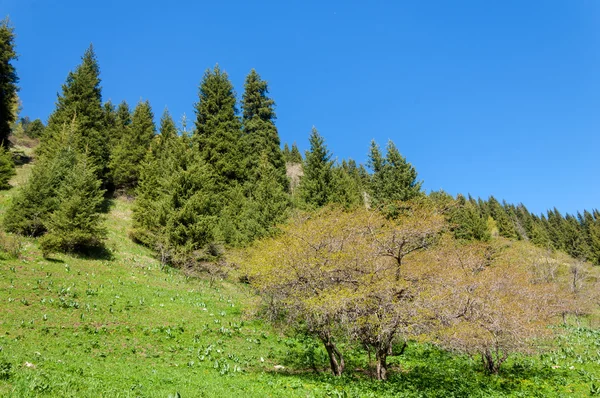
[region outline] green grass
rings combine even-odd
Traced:
[[[554,351],[540,356],[518,356],[511,358],[500,376],[485,376],[477,358],[452,355],[428,345],[411,344],[403,357],[392,359],[392,377],[386,384],[372,380],[368,374],[367,355],[359,349],[347,350],[348,374],[339,380],[327,374],[325,354],[315,341],[284,336],[252,316],[252,304],[256,299],[248,287],[233,281],[196,278],[174,269],[162,267],[149,250],[133,243],[127,236],[131,218],[131,203],[124,200],[113,200],[107,219],[109,231],[107,251],[94,258],[59,255],[47,260],[42,257],[36,240],[24,238],[20,259],[0,256],[0,396],[28,397],[43,396],[79,397],[167,397],[178,392],[183,397],[461,397],[473,396],[556,397],[590,396],[594,386],[600,386],[600,332],[585,328],[569,328],[562,338],[557,338]],[[0,192],[0,214],[5,210],[14,191]],[[25,166],[14,179],[17,185],[25,180],[30,166]],[[284,371],[274,371],[274,365],[285,365]],[[318,373],[311,370],[311,364],[323,371]]]

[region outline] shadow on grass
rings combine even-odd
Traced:
[[[88,260],[99,260],[110,261],[114,260],[114,256],[111,250],[109,250],[106,246],[102,245],[98,245],[96,246],[78,246],[71,250],[64,251],[64,253],[79,259]],[[52,253],[47,253],[43,255],[46,261],[57,263],[64,263],[64,261],[56,258],[52,258]],[[59,252],[63,252],[62,250],[58,250]]]
[[[99,260],[110,261],[114,260],[114,256],[111,250],[110,250],[104,245],[100,246],[82,247],[78,248],[77,252],[70,253],[75,257],[82,259],[89,260]]]
[[[105,214],[109,213],[111,209],[115,206],[115,200],[112,196],[108,196],[111,194],[107,194],[104,198],[100,208],[100,211]]]
[[[389,379],[383,383],[368,376],[369,372],[362,369],[348,368],[343,377],[334,377],[327,371],[316,373],[304,368],[304,372],[289,368],[282,372],[272,372],[274,378],[295,378],[307,383],[323,383],[344,391],[350,396],[360,396],[372,394],[376,396],[421,397],[462,397],[485,396],[503,396],[515,394],[522,396],[542,396],[553,395],[564,384],[564,377],[530,358],[519,358],[504,367],[499,375],[489,375],[485,373],[479,360],[463,355],[455,355],[432,346],[411,344],[403,356],[391,358]]]
[[[15,166],[23,166],[23,165],[31,163],[33,161],[33,157],[26,154],[25,153],[24,151],[20,150],[13,150],[12,153]]]

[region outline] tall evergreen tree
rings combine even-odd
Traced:
[[[58,204],[56,210],[49,216],[46,225],[48,231],[41,240],[41,246],[44,253],[59,251],[68,252],[79,251],[89,247],[98,247],[106,235],[106,231],[102,224],[101,212],[104,199],[104,190],[100,189],[102,182],[98,178],[94,166],[88,157],[83,154],[76,154],[76,159],[74,165],[66,175],[57,193],[56,200]]]
[[[110,164],[111,176],[117,188],[122,188],[126,190],[130,190],[136,187],[140,176],[141,164],[144,159],[156,132],[153,113],[149,101],[145,101],[138,104],[135,109],[132,120],[131,127],[124,131],[124,134],[111,155]]]
[[[371,196],[375,205],[408,200],[421,194],[421,188],[422,182],[417,181],[417,173],[415,169],[400,153],[392,141],[390,140],[387,145],[385,158],[384,159],[376,143],[372,141],[369,159],[369,165],[373,171],[371,190]]]
[[[59,204],[57,197],[57,192],[66,176],[73,169],[76,159],[76,151],[74,150],[73,137],[77,128],[74,119],[68,126],[64,126],[60,136],[56,136],[57,148],[53,156],[45,155],[38,159],[33,168],[31,175],[26,184],[16,194],[6,212],[4,219],[4,225],[8,231],[31,236],[39,236],[47,231],[48,220],[50,216],[57,208]]]
[[[131,129],[132,117],[130,107],[126,101],[122,101],[117,107],[116,112],[115,131],[110,135],[111,145],[111,149],[117,146],[123,136],[128,134],[128,129]]]
[[[473,240],[488,241],[491,237],[487,227],[487,218],[483,217],[478,208],[473,202],[474,201],[466,200],[463,195],[458,195],[456,202],[456,207],[451,212],[449,217],[455,237],[458,239]]]
[[[172,140],[177,136],[177,128],[173,119],[168,110],[169,109],[165,109],[161,118],[159,131],[159,135],[161,144],[166,144]]]
[[[504,207],[497,199],[492,196],[490,196],[488,200],[488,204],[490,211],[490,215],[494,220],[498,229],[499,235],[507,238],[516,239],[518,238],[514,223]]]
[[[589,261],[596,265],[600,265],[600,214],[597,210],[592,212],[584,211],[582,223],[585,231],[589,249]]]
[[[104,178],[106,171],[105,167],[108,163],[109,155],[108,145],[109,141],[105,125],[105,115],[102,105],[102,99],[99,72],[99,67],[93,47],[90,45],[83,55],[81,64],[74,71],[69,73],[65,83],[62,87],[62,93],[58,98],[55,110],[49,119],[39,152],[43,154],[56,151],[60,142],[60,137],[63,127],[70,124],[73,118],[77,117],[77,129],[73,138],[76,149],[82,153],[87,153],[97,168],[98,175]]]
[[[525,206],[525,205],[521,203],[513,209],[516,215],[517,229],[519,234],[522,238],[526,240],[530,240],[533,228],[534,221],[532,215]]]
[[[133,227],[132,236],[138,241],[158,251],[163,262],[178,265],[191,261],[215,239],[215,231],[218,220],[218,215],[226,201],[213,190],[215,177],[212,171],[201,158],[196,148],[191,147],[188,137],[185,133],[180,136],[173,133],[174,122],[166,111],[161,120],[160,136],[154,141],[144,160],[133,213]]]
[[[42,137],[44,133],[45,127],[42,121],[39,118],[34,120],[29,123],[24,127],[24,131],[25,135],[31,138],[38,138]]]
[[[0,23],[0,143],[4,148],[8,148],[9,144],[8,138],[11,132],[11,127],[17,116],[13,110],[13,106],[16,101],[18,88],[17,84],[19,80],[13,62],[17,59],[17,55],[14,42],[15,38],[14,29],[7,18]]]
[[[116,145],[115,137],[118,133],[119,130],[117,124],[117,114],[116,109],[113,103],[109,100],[103,104],[104,121],[104,125],[105,131],[108,137],[108,146],[109,158]]]
[[[205,249],[215,238],[215,230],[223,203],[223,197],[210,188],[214,186],[214,176],[209,168],[195,153],[191,152],[184,168],[179,168],[168,178],[163,180],[165,196],[162,200],[165,207],[159,211],[166,216],[158,219],[165,224],[159,226],[158,235],[160,244],[164,244],[175,257],[180,257],[174,262],[185,261],[196,251]]]
[[[564,249],[571,257],[583,260],[587,260],[591,257],[587,239],[586,238],[586,233],[579,221],[574,215],[567,214],[564,221],[562,234],[564,241]]]
[[[286,175],[285,160],[281,151],[279,134],[274,122],[276,118],[274,109],[275,103],[268,95],[268,86],[266,81],[262,80],[253,68],[246,78],[244,86],[245,90],[242,99],[243,145],[245,152],[245,167],[250,182],[255,182],[258,178],[261,161],[263,154],[279,176],[277,179],[282,187],[287,190],[289,185]]]
[[[284,222],[287,216],[287,211],[291,204],[290,198],[287,192],[287,186],[282,188],[280,178],[280,173],[270,161],[267,155],[263,154],[260,160],[258,171],[257,182],[250,194],[251,209],[250,213],[257,219],[258,228],[249,234],[250,239],[259,238],[269,234],[275,225]]]
[[[186,147],[182,137],[177,137],[177,131],[173,135],[174,122],[166,110],[161,119],[160,136],[152,142],[151,149],[146,155],[141,167],[139,183],[136,192],[136,198],[133,215],[134,230],[133,235],[138,241],[150,247],[155,248],[159,247],[166,248],[168,240],[161,234],[161,229],[165,228],[167,219],[170,211],[168,186],[171,179],[182,169],[187,167],[190,148]]]
[[[218,65],[212,70],[206,70],[199,89],[199,102],[195,105],[196,117],[196,125],[195,137],[200,153],[201,159],[208,165],[213,168],[218,180],[218,186],[228,185],[234,181],[240,181],[244,180],[243,160],[241,144],[241,125],[237,113],[235,92],[227,74],[220,69]]]
[[[309,137],[310,150],[306,152],[304,166],[304,176],[301,178],[299,187],[300,197],[304,203],[309,207],[316,208],[323,206],[331,202],[334,190],[333,161],[331,160],[332,154],[328,151],[323,138],[314,126]]]
[[[303,160],[302,156],[298,148],[296,143],[294,142],[291,149],[289,161],[291,163],[302,164]]]
[[[333,189],[331,197],[331,201],[341,205],[349,209],[355,208],[363,203],[362,198],[362,191],[358,180],[352,175],[347,163],[344,160],[341,165],[334,166],[333,171]]]
[[[564,227],[565,219],[557,208],[547,211],[547,222],[546,226],[552,245],[556,249],[565,251],[566,244],[565,246]]]
[[[533,216],[533,221],[531,230],[530,235],[530,239],[532,243],[540,247],[548,249],[552,249],[553,245],[548,230],[549,225],[547,220],[544,215],[541,217]]]
[[[283,157],[286,163],[289,162],[290,162],[290,158],[291,152],[289,147],[287,143],[285,143],[282,152]]]

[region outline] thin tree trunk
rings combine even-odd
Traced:
[[[365,347],[367,351],[368,355],[368,369],[369,375],[371,379],[373,378],[372,367],[372,363],[371,350],[369,345],[365,343]]]
[[[490,374],[498,374],[501,366],[504,363],[508,356],[506,353],[501,354],[497,348],[495,356],[488,348],[482,354],[482,358],[485,370]]]
[[[332,341],[331,337],[329,334],[320,337],[325,347],[329,357],[331,369],[334,376],[341,376],[344,370],[345,364],[343,356]]]

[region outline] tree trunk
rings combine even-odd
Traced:
[[[398,256],[396,259],[397,263],[396,269],[395,280],[398,282],[400,280],[401,274],[402,261],[403,257],[400,253],[402,249],[403,245],[404,244],[402,244],[399,251]]]
[[[490,374],[498,374],[501,366],[506,359],[508,355],[506,353],[500,354],[499,350],[496,350],[496,355],[494,355],[489,349],[487,349],[482,352],[482,358],[484,367],[486,371]]]
[[[325,347],[329,357],[331,369],[334,376],[341,376],[344,370],[345,364],[343,356],[334,343],[330,335],[327,334],[320,337]]]
[[[389,351],[387,347],[384,349],[378,348],[376,352],[377,368],[376,372],[378,380],[387,380],[387,358]]]

